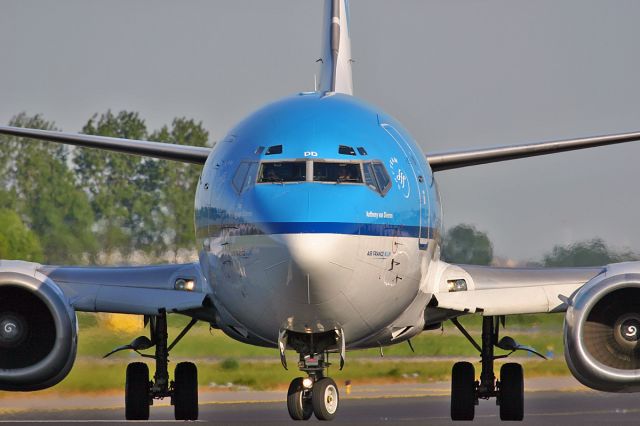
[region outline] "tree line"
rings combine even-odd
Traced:
[[[630,250],[617,250],[609,246],[599,237],[566,245],[556,245],[538,261],[527,262],[526,266],[565,267],[600,266],[612,263],[640,260],[640,256]],[[493,245],[486,233],[478,230],[473,225],[461,224],[449,229],[443,238],[442,257],[447,262],[463,264],[490,265],[494,261]]]
[[[193,216],[193,195],[202,166],[160,160],[90,149],[74,148],[64,145],[2,135],[0,139],[0,258],[29,260],[54,264],[112,263],[114,256],[126,259],[136,251],[155,259],[171,254],[175,257],[181,249],[194,249]],[[138,113],[128,111],[92,115],[80,131],[86,134],[164,142],[196,146],[209,146],[209,135],[200,122],[185,118],[178,118],[158,130],[150,131]],[[51,130],[58,130],[54,123],[41,116],[21,113],[9,121],[11,126]]]

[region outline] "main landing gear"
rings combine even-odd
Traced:
[[[494,360],[507,357],[517,350],[524,350],[546,358],[531,348],[517,344],[511,337],[504,337],[498,341],[500,323],[505,317],[493,317],[487,316],[483,318],[482,331],[482,345],[478,345],[455,317],[452,321],[481,354],[481,372],[479,382],[475,378],[475,370],[473,364],[466,362],[457,362],[452,369],[451,398],[451,420],[473,420],[475,409],[480,399],[496,398],[496,404],[499,405],[500,419],[510,421],[522,421],[524,414],[524,390],[523,367],[517,363],[505,363],[500,370],[500,377],[497,381],[494,372]],[[506,355],[494,356],[494,346],[511,352]]]
[[[297,377],[290,384],[287,395],[287,406],[290,417],[294,420],[308,420],[312,414],[319,420],[331,420],[336,416],[339,405],[339,393],[338,388],[334,380],[324,375],[325,370],[331,365],[328,361],[327,347],[337,347],[340,352],[340,370],[344,364],[344,357],[345,349],[342,331],[337,331],[312,335],[281,332],[279,343],[283,366],[287,368],[284,352],[288,342],[299,351],[300,355],[298,366],[300,370],[306,373],[308,377]]]
[[[168,356],[170,351],[198,320],[193,319],[177,337],[171,345],[167,345],[168,340],[166,312],[162,311],[158,316],[149,318],[151,340],[143,336],[135,339],[129,345],[121,346],[105,356],[106,357],[118,351],[129,349],[138,352],[155,346],[155,355],[139,354],[145,357],[155,359],[155,371],[152,382],[149,376],[149,369],[146,363],[138,362],[130,363],[126,371],[125,394],[125,419],[130,420],[149,420],[150,407],[155,399],[171,398],[171,403],[174,407],[175,420],[198,420],[198,392],[197,369],[194,363],[188,362],[181,362],[176,365],[173,382],[169,380],[168,365]]]

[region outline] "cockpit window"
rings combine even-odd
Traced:
[[[267,183],[272,182],[276,183],[289,182],[298,182],[306,180],[306,161],[288,161],[286,162],[266,162],[262,163],[258,177],[258,183]]]
[[[235,190],[240,194],[244,190],[255,181],[255,178],[257,166],[257,162],[242,161],[239,165],[233,177],[232,184]]]
[[[378,185],[374,175],[372,163],[368,162],[367,162],[363,164],[364,180],[365,184],[375,191],[379,191]]]
[[[281,145],[273,145],[275,146],[270,146],[267,150],[265,154],[267,155],[280,154],[283,152],[283,146]]]
[[[384,196],[391,186],[391,180],[383,163],[377,161],[372,162],[366,162],[363,164],[364,178],[365,184],[372,189]]]
[[[346,155],[350,155],[355,156],[356,154],[355,150],[352,147],[343,145],[339,145],[338,153],[341,154]]]
[[[255,166],[240,164],[233,181],[233,185],[238,192],[242,192],[247,184],[242,182],[248,180],[259,183],[286,183],[309,182],[342,184],[356,184],[365,185],[384,197],[391,187],[391,179],[382,161],[332,161],[303,159],[299,160],[277,161],[265,161],[260,164],[256,180]]]
[[[320,182],[352,183],[361,183],[363,182],[359,163],[320,162],[314,162],[313,168],[314,172],[313,180]]]
[[[233,185],[237,192],[241,192],[243,188],[246,176],[249,169],[249,162],[241,162],[237,169],[232,181],[232,185]]]
[[[381,191],[383,194],[390,185],[391,181],[389,176],[384,165],[380,162],[373,162],[373,169]]]

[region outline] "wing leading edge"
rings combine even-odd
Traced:
[[[427,160],[434,172],[504,161],[576,150],[636,141],[640,140],[640,132],[627,133],[597,136],[565,140],[525,144],[470,150],[455,151],[427,154]]]
[[[166,143],[99,136],[33,129],[4,126],[0,126],[0,134],[4,134],[78,146],[100,149],[136,155],[204,165],[212,148],[190,146]]]
[[[127,267],[85,267],[51,266],[28,262],[0,260],[0,274],[18,274],[34,278],[41,282],[50,281],[61,291],[71,307],[76,311],[121,313],[145,315],[156,315],[162,310],[169,312],[182,312],[202,308],[206,301],[207,295],[202,274],[198,263]],[[193,282],[192,291],[176,290],[176,281],[180,279]]]
[[[434,295],[438,308],[470,313],[481,313],[485,315],[503,315],[560,312],[566,311],[567,305],[573,294],[591,279],[607,271],[607,267],[563,268],[504,268],[468,265],[447,264],[443,262],[443,267],[436,284]],[[457,280],[463,280],[467,291],[452,291]]]

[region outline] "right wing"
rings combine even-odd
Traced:
[[[477,165],[556,153],[621,143],[636,141],[640,140],[640,132],[617,134],[556,141],[515,145],[469,150],[450,151],[438,153],[427,153],[427,160],[434,172]]]
[[[79,267],[42,265],[28,262],[0,260],[0,287],[7,285],[29,286],[29,282],[40,283],[38,289],[51,288],[60,293],[66,303],[76,311],[122,313],[145,315],[156,315],[162,310],[171,313],[202,308],[207,296],[203,277],[198,263],[124,267]],[[193,282],[193,287],[190,291],[178,290],[176,283],[180,279]]]

